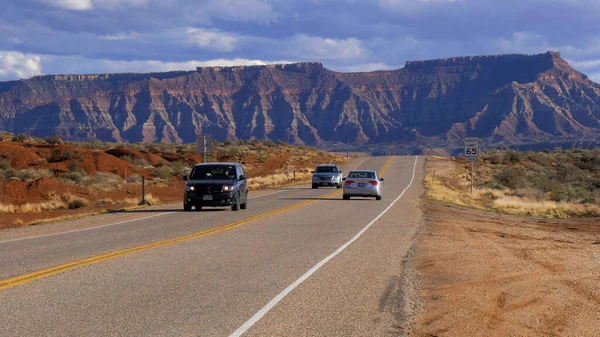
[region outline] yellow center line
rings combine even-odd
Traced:
[[[118,257],[134,253],[152,249],[184,241],[214,234],[225,231],[230,230],[248,223],[305,206],[341,193],[339,190],[322,196],[313,200],[309,200],[275,210],[215,228],[183,236],[156,242],[88,258],[45,269],[4,280],[0,281],[0,290],[4,290],[16,286],[44,278],[83,266],[97,263]],[[384,165],[379,174],[383,174],[391,162],[394,157],[390,157]]]

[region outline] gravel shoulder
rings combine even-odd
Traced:
[[[423,309],[417,319],[411,336],[600,336],[600,224],[598,219],[577,219],[555,220],[501,214],[470,209],[431,200],[423,200],[426,225],[418,239],[414,266],[420,274]]]

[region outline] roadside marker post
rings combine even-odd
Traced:
[[[197,139],[198,153],[204,154],[203,155],[203,163],[206,163],[206,154],[208,153],[212,153],[212,135],[210,134],[199,134],[197,135]]]
[[[479,138],[465,138],[464,153],[467,159],[471,164],[471,195],[473,195],[474,177],[474,163],[479,156],[480,151],[479,150]]]
[[[142,190],[141,205],[144,205],[145,203],[145,177],[146,176],[142,175]]]

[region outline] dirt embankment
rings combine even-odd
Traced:
[[[187,175],[193,165],[203,161],[203,157],[196,152],[192,145],[162,144],[97,144],[91,149],[90,144],[41,142],[28,139],[24,141],[0,141],[0,228],[32,224],[54,219],[61,219],[135,206],[141,201],[141,177],[147,178],[145,193],[150,195],[145,201],[162,202],[176,202],[181,200],[185,183],[181,177]],[[307,180],[311,168],[322,162],[342,163],[344,159],[337,155],[310,148],[256,141],[218,145],[209,161],[239,161],[244,163],[250,188],[255,189],[270,188]]]
[[[421,293],[424,304],[422,313],[418,315],[412,336],[600,336],[600,218],[550,219],[504,214],[453,205],[447,202],[426,199],[423,204],[426,216],[426,227],[418,239],[415,265],[421,276]],[[437,165],[438,172],[445,169]]]

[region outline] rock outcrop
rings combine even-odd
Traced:
[[[0,82],[0,130],[43,136],[58,134],[70,140],[100,139],[110,141],[149,142],[194,142],[197,133],[211,133],[217,139],[268,139],[300,144],[322,145],[337,142],[363,144],[401,141],[450,143],[459,144],[464,136],[478,136],[491,141],[580,137],[596,137],[600,132],[600,86],[572,68],[556,51],[537,55],[509,55],[449,58],[441,60],[407,62],[405,67],[397,70],[362,73],[339,73],[328,70],[319,63],[305,63],[258,66],[208,67],[192,71],[140,74],[56,75],[38,76],[27,80]]]

